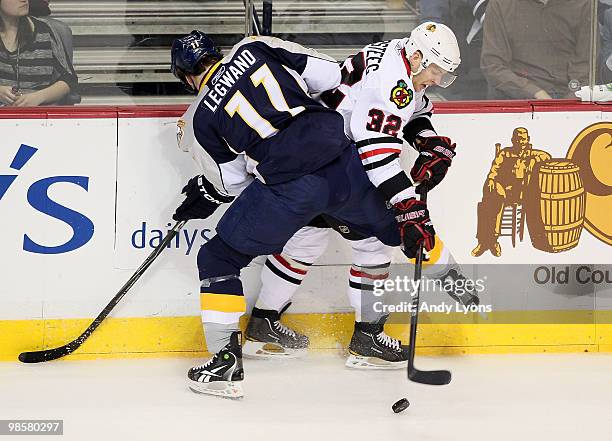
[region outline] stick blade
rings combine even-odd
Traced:
[[[47,350],[36,351],[28,352],[24,352],[19,355],[19,362],[30,364],[44,362],[54,360],[65,356],[71,353],[70,347],[67,345],[61,347]]]
[[[451,372],[446,370],[422,371],[414,368],[408,371],[408,377],[411,381],[423,384],[434,385],[445,385],[450,383],[452,378]]]

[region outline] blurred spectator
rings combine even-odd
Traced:
[[[419,0],[419,19],[420,23],[431,21],[445,24],[450,27],[448,22],[450,18],[450,0]]]
[[[574,98],[573,90],[588,84],[590,52],[591,16],[591,0],[490,0],[485,17],[481,67],[489,85],[489,99],[527,99]]]
[[[458,78],[454,84],[453,88],[436,90],[438,94],[449,100],[472,99],[485,99],[487,84],[480,68],[480,59],[482,47],[482,23],[487,5],[489,0],[420,0],[419,5],[419,22],[431,21],[443,23],[450,27],[455,32],[460,46],[462,62],[457,71]]]
[[[601,42],[600,77],[599,83],[602,83],[606,84],[612,82],[612,0],[600,0],[599,8],[601,20],[600,27]]]
[[[272,35],[281,39],[316,48],[320,46],[349,46],[357,48],[372,43],[384,40],[385,24],[382,17],[383,11],[368,14],[368,26],[364,26],[362,32],[347,32],[340,28],[328,31],[312,32],[312,29],[323,28],[326,18],[345,14],[349,17],[361,8],[351,0],[328,0],[315,7],[300,0],[293,2],[283,2],[278,5],[274,3],[274,16],[272,26]],[[385,3],[389,8],[394,9],[399,6],[396,2]],[[295,15],[299,15],[300,23],[295,23]],[[278,32],[274,30],[286,28],[287,32]],[[259,18],[263,21],[263,15]],[[292,23],[291,27],[286,25]]]
[[[30,7],[29,8],[29,15],[37,17],[45,17],[51,15],[51,11],[49,5],[49,0],[29,0]]]
[[[77,89],[77,77],[73,67],[69,60],[62,40],[47,22],[29,15],[29,0],[0,0],[0,105],[5,105],[25,107],[46,104],[63,104],[71,91]]]
[[[49,0],[30,0],[30,15],[38,18],[50,25],[51,28],[57,33],[63,44],[70,62],[72,65],[73,59],[73,38],[72,31],[68,25],[61,21],[50,17],[51,13],[49,5]]]

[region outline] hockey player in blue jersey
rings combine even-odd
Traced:
[[[391,192],[404,187],[412,197],[397,201],[393,210],[388,209],[386,192],[373,186],[360,160],[357,150],[344,134],[344,122],[341,115],[313,100],[310,96],[337,87],[341,80],[340,67],[333,59],[295,44],[269,37],[245,38],[223,57],[210,38],[195,30],[189,36],[175,40],[172,49],[172,72],[186,85],[199,95],[180,120],[179,144],[182,149],[190,152],[203,171],[203,175],[192,178],[182,191],[187,196],[173,217],[178,220],[209,217],[222,203],[233,202],[217,224],[217,235],[201,248],[198,255],[202,316],[208,350],[215,355],[203,365],[192,368],[188,373],[189,386],[197,392],[232,397],[242,397],[241,383],[244,376],[238,322],[246,307],[239,275],[241,271],[255,256],[280,253],[289,238],[312,219],[321,214],[332,216],[366,237],[374,236],[389,247],[400,245],[407,256],[414,257],[419,243],[423,242],[427,250],[433,247],[435,234],[425,203],[419,201],[407,175],[399,175],[384,187]]]

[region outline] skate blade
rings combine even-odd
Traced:
[[[233,382],[221,381],[206,383],[199,382],[188,379],[188,388],[194,392],[201,394],[217,396],[224,398],[237,400],[243,398],[244,395],[241,382]]]
[[[386,370],[403,369],[407,367],[407,361],[392,362],[373,357],[366,357],[353,354],[350,354],[346,361],[345,366],[352,369],[373,370]]]
[[[304,357],[307,353],[307,349],[294,349],[282,347],[281,345],[273,343],[269,343],[246,340],[242,349],[243,358],[256,359],[292,359]]]

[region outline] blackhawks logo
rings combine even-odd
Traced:
[[[391,90],[390,100],[399,108],[397,109],[402,109],[409,105],[413,98],[413,90],[409,89],[407,83],[403,80],[399,80],[396,86]]]

